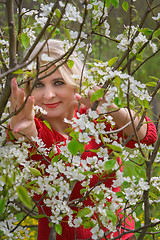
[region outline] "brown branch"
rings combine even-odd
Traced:
[[[16,54],[16,36],[15,29],[14,12],[14,1],[12,0],[6,0],[7,18],[8,23],[9,39],[9,66],[11,69],[17,65]],[[3,113],[9,97],[10,95],[11,88],[10,84],[12,77],[13,79],[13,74],[9,74],[7,77],[6,81],[5,86],[1,95],[0,100],[0,119],[2,114]]]
[[[14,232],[20,225],[27,217],[27,216],[31,215],[30,214],[36,207],[39,203],[40,202],[44,199],[47,194],[44,194],[40,199],[37,203],[36,201],[36,203],[32,208],[32,209],[28,211],[28,213],[20,220],[22,221],[18,221],[20,222],[11,230],[10,229],[10,233]]]

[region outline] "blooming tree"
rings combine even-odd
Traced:
[[[0,82],[0,125],[0,235],[1,239],[29,239],[29,230],[23,226],[23,222],[29,216],[36,218],[45,217],[45,212],[42,216],[37,214],[36,207],[40,201],[33,200],[34,193],[41,194],[46,206],[51,207],[52,215],[48,217],[51,228],[50,239],[55,239],[55,232],[61,235],[61,222],[64,216],[68,216],[69,226],[77,228],[82,225],[86,228],[91,228],[92,238],[97,239],[107,238],[118,239],[127,233],[135,232],[139,240],[144,238],[147,233],[147,237],[155,240],[159,233],[160,216],[158,211],[160,199],[160,180],[159,173],[160,153],[159,149],[160,143],[160,136],[154,146],[147,146],[139,142],[138,137],[136,148],[130,149],[126,147],[127,142],[135,135],[136,136],[145,116],[148,112],[154,97],[159,93],[160,81],[155,76],[146,84],[135,78],[135,74],[143,67],[145,62],[156,56],[160,49],[159,44],[160,28],[160,4],[153,0],[144,1],[144,12],[142,17],[136,7],[136,0],[121,0],[59,1],[33,1],[33,7],[24,7],[25,1],[1,0],[1,9],[5,9],[6,17],[6,22],[0,32],[0,63],[1,67]],[[24,136],[18,140],[14,139],[11,131],[7,131],[9,119],[20,111],[24,105],[14,111],[10,110],[10,83],[12,78],[17,77],[20,86],[26,81],[34,78],[34,70],[37,66],[30,57],[38,42],[50,38],[61,38],[65,52],[61,59],[61,64],[67,63],[69,67],[73,68],[74,62],[70,57],[74,51],[87,67],[82,70],[81,76],[74,75],[75,80],[82,79],[79,89],[81,94],[87,95],[88,89],[96,85],[102,85],[102,88],[94,93],[91,98],[93,105],[87,115],[78,113],[78,117],[71,120],[65,119],[70,126],[70,133],[71,139],[65,143],[54,145],[48,150],[41,139],[35,137],[28,143],[24,143]],[[136,115],[130,118],[133,125],[134,133],[116,143],[117,135],[121,129],[115,129],[113,120],[107,108],[113,103],[119,108],[124,107],[131,113],[132,108]],[[117,49],[117,54],[108,59],[107,54],[105,60],[92,58],[94,50],[94,42],[97,36],[107,42],[111,42]],[[112,25],[111,13],[115,11],[122,6],[123,13],[129,18],[128,25],[123,26],[121,33],[116,34]],[[103,147],[95,149],[95,156],[83,160],[81,157],[85,150],[84,146],[94,137],[97,144],[103,140]],[[71,192],[77,181],[82,181],[82,187],[81,191],[82,197],[73,202],[69,200]],[[122,223],[131,214],[136,223],[135,231],[123,227]],[[105,186],[104,181],[114,173],[116,177],[112,189]],[[101,115],[96,112],[99,103],[98,99],[105,96],[108,103],[101,105]],[[90,184],[93,174],[99,176],[99,182],[91,188]],[[32,155],[36,153],[43,157],[43,164],[32,159]],[[59,59],[53,60],[50,56],[42,55],[43,60],[55,64]],[[134,127],[133,118],[138,115],[142,117],[137,128]],[[93,205],[84,207],[83,202],[89,195]],[[105,131],[104,119],[111,123],[111,128],[109,132]],[[122,173],[116,157],[121,157],[124,173]],[[145,25],[147,20],[151,15],[152,29]],[[25,212],[21,220],[17,217],[19,212]],[[121,192],[112,191],[116,187],[121,187]],[[73,205],[78,207],[76,214],[72,209]],[[112,236],[119,228],[119,236]],[[35,105],[35,112],[40,110],[45,113]],[[93,124],[96,119],[97,124]]]

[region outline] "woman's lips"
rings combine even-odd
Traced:
[[[55,103],[49,104],[44,104],[44,106],[46,106],[48,108],[55,108],[56,107],[61,103],[59,102]]]

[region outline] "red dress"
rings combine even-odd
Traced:
[[[50,131],[48,127],[44,124],[42,120],[38,118],[35,118],[36,128],[37,126],[38,134],[39,138],[45,143],[47,148],[52,147],[53,143],[57,143],[57,144],[66,140],[63,136],[53,129]],[[62,221],[61,226],[62,224],[62,234],[61,236],[57,234],[56,240],[74,240],[75,236],[75,228],[69,227],[66,216],[66,221]],[[47,218],[40,218],[38,225],[38,236],[37,240],[48,240],[50,232],[50,228],[47,223],[49,223]],[[149,122],[147,132],[145,138],[140,142],[149,145],[155,142],[157,138],[157,135],[155,127],[148,117],[146,117],[146,121]],[[77,239],[86,239],[91,238],[92,234],[91,235],[90,229],[85,229],[81,226],[76,229],[76,235]],[[80,191],[82,187],[80,182],[77,182],[72,192],[69,201],[82,197]],[[85,148],[86,150],[99,148],[103,143],[97,144],[93,138]],[[126,219],[127,228],[133,229],[135,228],[135,224],[133,219]],[[82,158],[86,160],[86,157],[91,157],[96,154],[90,151],[86,151],[86,152],[82,154]],[[110,188],[112,187],[112,183],[115,178],[113,177],[106,180],[105,185],[106,187]],[[90,183],[90,187],[94,186],[98,180],[98,176],[94,175]],[[51,211],[49,207],[43,206],[43,209],[48,216],[51,216]],[[135,141],[132,140],[127,143],[126,147],[134,148]],[[84,204],[89,206],[93,204],[89,197],[87,198]],[[131,237],[133,234],[126,234],[120,239],[125,240]],[[106,131],[110,130],[111,125],[107,123],[106,126]],[[39,160],[39,155],[35,155],[32,159]],[[118,139],[123,136],[121,131],[118,134]],[[35,200],[39,200],[41,196],[35,196]],[[120,191],[120,188],[115,188],[114,191],[116,192]],[[42,214],[40,207],[39,207],[39,213]],[[119,234],[115,233],[114,237]],[[120,171],[123,171],[122,167]],[[43,204],[43,202],[40,203]]]

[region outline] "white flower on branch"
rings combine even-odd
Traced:
[[[83,132],[84,133],[80,132],[79,134],[79,138],[78,138],[80,142],[87,143],[89,143],[91,139],[90,138],[88,134],[89,133]]]
[[[55,59],[54,58],[47,55],[48,54],[43,53],[41,56],[41,60],[47,62],[51,62]]]
[[[84,22],[83,21],[83,19],[80,15],[80,13],[76,8],[76,7],[69,3],[68,3],[66,7],[66,9],[65,13],[63,17],[63,21],[67,21],[68,20],[76,22],[76,21],[80,23]],[[59,1],[60,6],[64,7],[64,3],[63,5],[62,1]]]
[[[42,12],[40,14],[41,17],[47,17],[50,13],[54,5],[54,3],[49,3],[51,4],[40,4],[40,8]]]
[[[149,190],[150,187],[147,181],[146,183],[143,178],[140,178],[139,182],[138,183],[141,189],[146,191]]]
[[[153,19],[157,21],[160,20],[160,13],[158,13],[157,17],[152,17]]]
[[[80,226],[82,222],[82,218],[81,217],[77,217],[79,218],[75,218],[73,221],[75,229],[76,228]]]
[[[91,231],[92,235],[93,233],[92,238],[96,240],[97,239],[103,237],[104,233],[103,230],[99,228],[98,223],[96,226],[91,229]]]
[[[42,113],[42,114],[47,115],[47,111],[45,110],[41,107],[37,105],[36,104],[33,108],[33,109],[35,112],[35,114]]]

